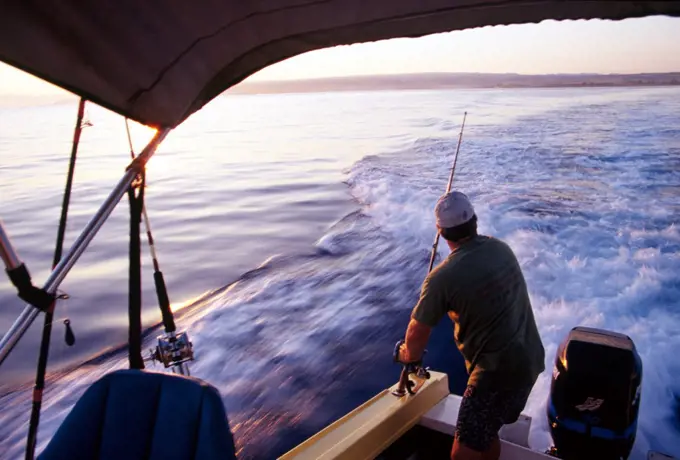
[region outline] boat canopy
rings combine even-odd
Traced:
[[[0,60],[146,125],[173,128],[216,96],[264,67],[305,52],[326,47],[400,37],[414,37],[435,33],[486,26],[539,22],[543,20],[590,19],[619,19],[657,15],[680,16],[680,1],[592,1],[536,0],[532,1],[442,0],[106,0],[99,1],[46,0],[0,0]]]

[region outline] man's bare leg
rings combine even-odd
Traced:
[[[483,459],[486,460],[498,460],[500,457],[500,451],[501,449],[499,437],[495,437],[490,447],[484,454]]]
[[[479,452],[472,449],[459,442],[457,437],[455,437],[451,454],[451,460],[498,460],[500,456],[500,442],[498,437],[494,438],[490,447],[485,452]]]

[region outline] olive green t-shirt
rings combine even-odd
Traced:
[[[464,358],[469,375],[468,385],[477,386],[488,383],[510,387],[533,386],[538,375],[544,370],[544,349],[538,332],[528,294],[526,283],[515,255],[507,244],[497,239],[484,236],[477,236],[461,245],[428,275],[423,285],[419,301],[412,313],[412,318],[433,328],[446,313],[455,324],[454,335],[457,346]]]

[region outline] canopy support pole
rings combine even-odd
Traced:
[[[2,221],[0,221],[0,257],[5,265],[8,272],[21,266],[21,262],[12,244],[10,239],[3,226]]]
[[[43,290],[49,293],[55,293],[61,283],[110,215],[135,179],[144,169],[145,165],[172,128],[161,128],[154,136],[142,152],[128,167],[124,175],[76,240],[73,245],[52,272],[43,286]],[[0,341],[0,366],[36,318],[40,310],[28,304],[14,323]],[[3,245],[6,240],[3,236]],[[12,251],[9,255],[15,255]]]

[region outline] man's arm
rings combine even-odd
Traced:
[[[432,328],[412,318],[409,323],[406,333],[405,342],[400,348],[399,353],[399,361],[406,363],[418,361],[422,358],[423,353],[428,342]]]
[[[399,354],[399,360],[403,362],[414,362],[421,359],[432,330],[446,313],[448,309],[448,303],[444,285],[442,285],[441,278],[436,276],[437,268],[434,272],[430,273],[422,285],[420,298],[412,313],[411,318],[406,332],[405,343],[400,349]]]

